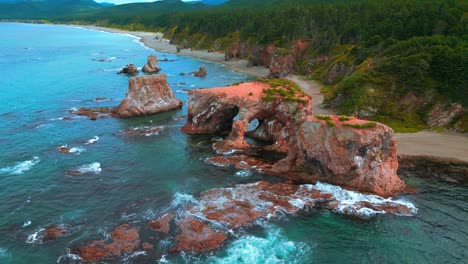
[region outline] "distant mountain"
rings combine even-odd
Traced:
[[[102,6],[115,6],[115,4],[113,3],[103,2],[98,3]]]
[[[103,7],[92,0],[0,0],[0,19],[44,19],[66,15],[70,14],[74,14],[91,11]]]
[[[193,0],[195,1],[185,2],[188,3],[201,3],[207,5],[220,5],[229,1],[230,0]]]

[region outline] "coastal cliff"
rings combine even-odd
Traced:
[[[286,80],[275,79],[262,82],[244,83],[235,86],[189,91],[187,123],[182,127],[182,131],[190,134],[207,133],[228,133],[227,138],[213,144],[214,151],[223,156],[209,158],[208,162],[219,165],[241,166],[247,164],[252,169],[256,169],[265,173],[279,176],[301,182],[313,183],[320,181],[336,184],[349,189],[378,194],[382,196],[392,196],[404,191],[405,185],[396,174],[398,166],[395,143],[392,129],[384,125],[348,117],[330,116],[313,116],[311,98],[305,96],[295,84]],[[272,153],[279,159],[266,161],[260,153]],[[259,140],[264,144],[251,144],[247,138]]]

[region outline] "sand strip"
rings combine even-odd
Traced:
[[[266,68],[261,66],[256,66],[248,67],[248,60],[237,59],[226,61],[224,53],[218,52],[209,52],[205,50],[199,50],[183,49],[177,52],[177,46],[169,43],[169,40],[163,39],[161,33],[144,32],[134,31],[128,31],[116,29],[85,25],[79,27],[93,30],[130,35],[140,38],[140,41],[146,46],[160,52],[175,54],[183,56],[188,56],[202,60],[219,63],[237,72],[254,77],[267,77],[270,71]]]

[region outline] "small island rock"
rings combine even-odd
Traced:
[[[176,98],[172,90],[168,85],[166,75],[162,74],[158,74],[156,75],[151,75],[134,77],[129,79],[129,88],[125,98],[118,107],[113,110],[113,115],[119,117],[123,118],[137,116],[146,116],[179,108],[182,106],[182,102]]]
[[[136,66],[135,65],[130,63],[131,64],[128,64],[124,67],[122,69],[118,74],[127,74],[129,75],[138,74],[139,72]]]
[[[147,61],[147,62],[143,67],[142,71],[148,73],[156,73],[160,71],[161,69],[162,68],[158,67],[158,60],[156,55],[151,54],[151,55],[148,56]]]

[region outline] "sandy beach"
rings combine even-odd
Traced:
[[[397,147],[399,155],[426,157],[435,157],[440,159],[453,160],[468,163],[468,137],[463,135],[447,133],[439,133],[428,131],[424,131],[416,133],[396,133]],[[163,39],[162,34],[160,33],[129,31],[93,26],[79,26],[88,29],[114,33],[127,34],[140,38],[140,40],[144,45],[157,51],[193,57],[199,59],[222,64],[235,71],[254,77],[267,77],[269,72],[267,68],[259,66],[248,67],[248,60],[235,60],[225,61],[224,53],[199,50],[184,49],[177,52],[176,46],[169,43],[169,40]],[[317,82],[311,81],[299,76],[291,75],[286,78],[297,83],[307,94],[311,96],[313,101],[314,113],[325,115],[330,115],[337,114],[331,109],[326,109],[320,106],[323,102],[324,98],[320,92],[321,84]]]
[[[170,44],[169,40],[163,39],[162,34],[158,33],[148,32],[130,31],[86,25],[87,26],[78,26],[83,28],[113,33],[128,34],[140,38],[140,41],[146,46],[160,52],[176,54],[183,56],[188,56],[199,59],[222,64],[227,67],[235,71],[254,77],[267,77],[270,71],[266,68],[261,66],[256,66],[248,67],[248,61],[239,59],[226,61],[224,53],[218,52],[209,52],[205,50],[199,50],[183,49],[177,52],[177,46]]]

